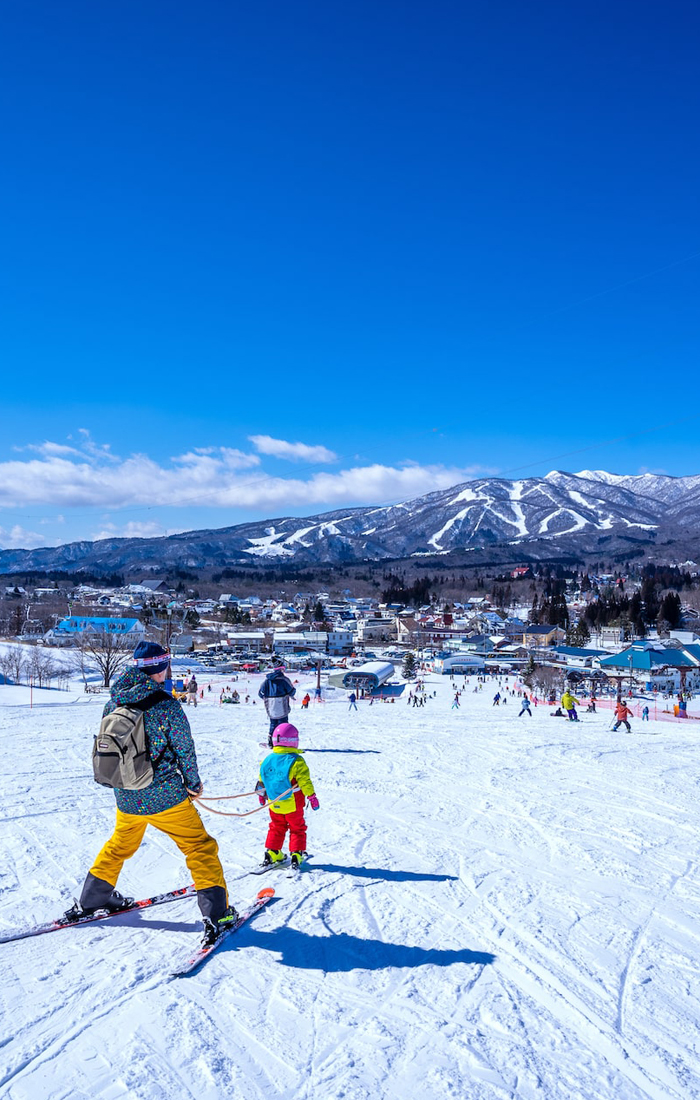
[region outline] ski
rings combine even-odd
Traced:
[[[309,855],[308,852],[301,864],[290,863],[289,869],[285,877],[289,879],[296,879],[305,874],[308,869],[308,863]]]
[[[249,875],[261,875],[271,871],[283,868],[289,866],[289,860],[287,856],[282,860],[268,864],[262,864],[246,873]]]
[[[172,973],[172,977],[180,977],[190,974],[214,952],[225,940],[239,929],[261,909],[274,896],[275,892],[271,887],[259,891],[255,899],[241,911],[235,924],[223,931],[214,943],[206,945],[201,945]]]
[[[105,909],[97,910],[92,914],[78,918],[74,920],[69,920],[64,917],[23,930],[0,933],[0,943],[4,943],[91,923],[128,913],[193,896],[196,892],[193,884],[185,887],[148,898],[135,901],[127,907],[114,911],[110,911]]]

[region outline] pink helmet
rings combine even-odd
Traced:
[[[299,742],[299,734],[298,730],[294,725],[285,722],[278,725],[274,730],[272,736],[272,742],[274,746],[298,748]]]

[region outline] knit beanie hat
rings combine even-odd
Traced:
[[[166,670],[170,661],[170,654],[160,645],[154,642],[140,641],[133,654],[134,665],[148,675],[156,674]]]
[[[273,746],[298,748],[299,742],[299,733],[297,728],[293,725],[289,723],[281,723],[273,730],[272,737]]]

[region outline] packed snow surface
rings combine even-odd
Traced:
[[[277,889],[274,900],[189,978],[169,979],[170,971],[200,936],[194,899],[1,946],[0,1096],[9,1100],[270,1100],[417,1098],[428,1100],[672,1100],[699,1097],[700,830],[697,817],[699,723],[633,722],[632,733],[611,732],[610,711],[582,715],[579,725],[551,716],[547,705],[519,718],[516,696],[494,708],[495,681],[474,694],[472,679],[453,710],[450,680],[430,675],[425,708],[379,702],[349,713],[346,693],[327,691],[326,701],[294,713],[320,800],[320,811],[308,812],[311,861],[298,882],[277,871],[261,878],[245,875],[263,855],[266,811],[241,819],[202,815],[218,840],[233,902],[246,902],[264,885]],[[0,688],[3,843],[0,858],[0,930],[46,920],[66,909],[114,822],[113,796],[92,782],[89,754],[104,698],[85,694],[35,690],[30,710],[28,688]],[[267,727],[262,705],[252,703],[260,677],[235,684],[251,703],[218,706],[220,679],[198,708],[188,708],[207,793],[221,795],[253,790]],[[152,830],[118,882],[122,891],[142,897],[189,882],[183,860],[168,839]],[[301,674],[297,698],[314,684]],[[255,808],[256,799],[222,805]]]

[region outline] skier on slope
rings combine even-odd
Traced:
[[[615,709],[615,715],[616,721],[613,727],[613,731],[617,731],[620,725],[624,724],[628,733],[631,733],[631,727],[628,719],[633,716],[632,712],[624,701],[620,697]]]
[[[576,705],[579,704],[579,700],[573,696],[568,688],[564,693],[561,699],[561,705],[567,713],[570,721],[578,721],[578,716],[576,710]]]
[[[280,665],[268,673],[259,690],[258,695],[264,702],[267,715],[270,721],[268,740],[268,746],[272,747],[272,734],[277,725],[287,722],[291,707],[291,699],[296,695],[296,689],[286,676],[284,667]]]
[[[193,705],[197,708],[197,699],[198,685],[194,673],[186,686],[187,702],[188,706]]]
[[[526,713],[532,717],[532,712],[530,708],[530,702],[526,693],[522,699],[521,710],[518,716],[519,717]]]
[[[270,815],[263,866],[284,862],[285,858],[282,848],[288,829],[291,862],[294,868],[299,869],[306,855],[307,828],[304,815],[304,808],[306,799],[314,811],[319,809],[319,803],[306,761],[298,750],[299,734],[296,727],[288,723],[280,723],[272,733],[273,751],[261,762],[258,782],[256,788],[261,806],[271,800]]]
[[[101,849],[87,875],[79,901],[66,915],[70,920],[93,913],[99,908],[114,911],[127,907],[133,900],[122,896],[115,888],[124,863],[137,852],[149,824],[172,839],[183,854],[194,881],[204,925],[205,942],[214,942],[222,930],[237,919],[236,909],[228,905],[227,889],[216,840],[208,834],[189,796],[201,794],[203,789],[188,721],[178,701],[164,695],[144,713],[145,731],[154,773],[150,785],[140,790],[113,789],[117,805],[115,832]],[[106,716],[118,706],[143,703],[154,693],[161,693],[171,656],[157,643],[142,641],[134,651],[134,667],[127,669],[110,688],[111,699],[103,709]]]

